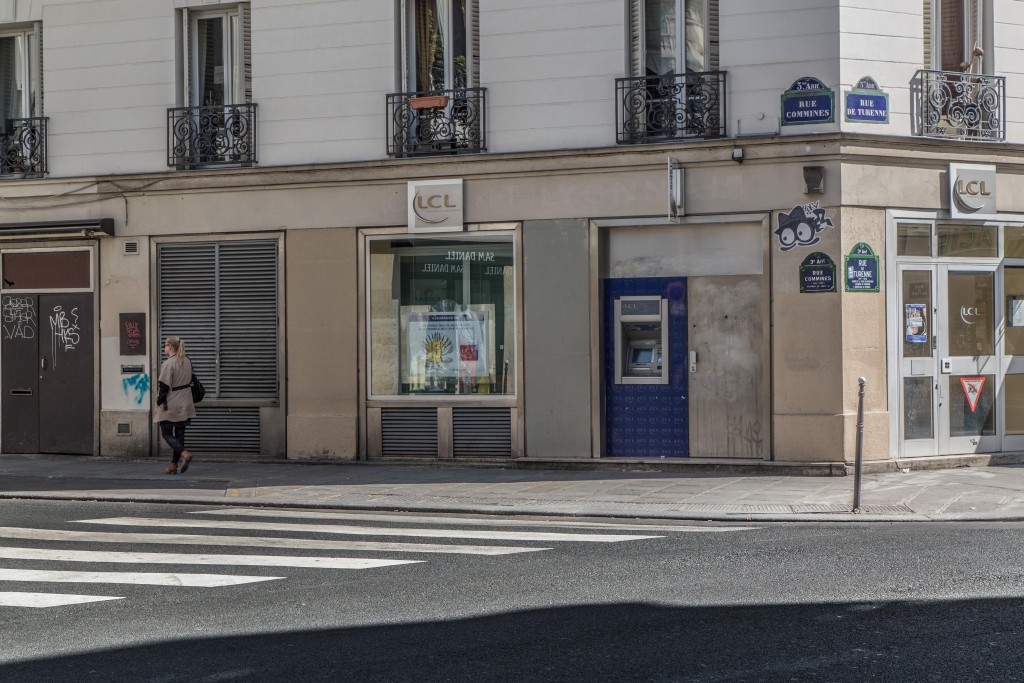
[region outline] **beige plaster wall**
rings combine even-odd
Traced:
[[[287,403],[288,407],[287,454],[290,459],[336,458],[355,459],[358,448],[357,290],[357,235],[354,229],[333,228],[310,230],[289,230],[285,238],[287,317]]]

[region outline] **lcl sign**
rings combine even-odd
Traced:
[[[989,219],[996,218],[997,213],[996,200],[996,183],[997,175],[995,166],[950,164],[949,178],[950,186],[950,215],[954,218],[978,218]]]
[[[408,228],[410,232],[434,232],[460,230],[464,230],[463,191],[463,179],[450,179],[448,180],[413,181],[408,182]]]

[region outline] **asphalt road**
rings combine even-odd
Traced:
[[[695,524],[642,521],[313,512],[311,518],[273,509],[256,515],[206,506],[0,501],[0,681],[584,681],[1024,681],[1024,569],[1022,524]]]

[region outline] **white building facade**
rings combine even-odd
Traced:
[[[859,376],[866,379],[864,454],[875,461],[1020,451],[1024,437],[1024,296],[1024,58],[1017,46],[1024,23],[1022,0],[784,0],[594,0],[536,3],[508,0],[257,0],[229,3],[183,0],[0,0],[0,303],[0,452],[163,457],[151,414],[163,336],[180,335],[208,392],[188,434],[192,451],[312,459],[618,462],[657,459],[760,465],[770,462],[840,468],[854,456]]]

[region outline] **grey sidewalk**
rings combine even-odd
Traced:
[[[26,498],[161,502],[357,509],[604,516],[699,520],[824,521],[1024,520],[1024,464],[875,474],[864,475],[861,514],[850,513],[855,477],[825,477],[636,471],[573,471],[480,467],[385,465],[359,463],[311,464],[292,462],[209,462],[197,457],[187,475],[163,475],[165,463],[154,460],[123,460],[66,456],[5,456],[0,459],[0,498]]]

